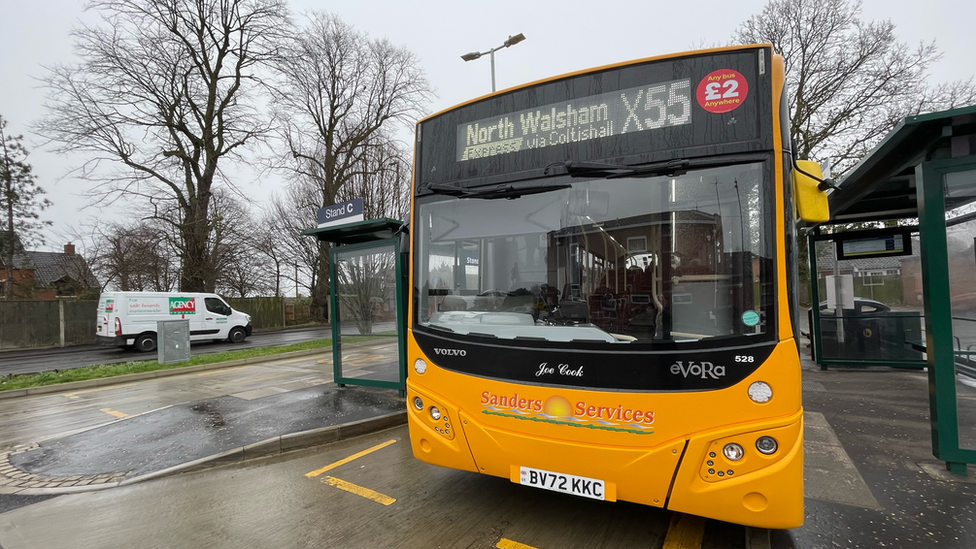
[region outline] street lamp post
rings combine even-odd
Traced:
[[[509,36],[507,40],[500,46],[493,48],[486,52],[473,52],[462,55],[461,58],[465,61],[470,61],[475,60],[486,54],[490,54],[491,68],[491,74],[492,92],[496,92],[495,77],[495,70],[494,55],[495,51],[512,46],[526,39],[525,38],[524,34],[520,33],[514,36]]]

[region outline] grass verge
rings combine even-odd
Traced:
[[[63,383],[162,370],[175,369],[198,365],[275,355],[295,351],[331,348],[332,343],[331,339],[321,339],[276,347],[266,347],[192,356],[190,361],[174,364],[160,364],[157,360],[137,361],[115,364],[97,365],[25,375],[12,375],[0,378],[0,391],[21,389]],[[376,339],[376,336],[342,336],[343,343],[352,343]]]

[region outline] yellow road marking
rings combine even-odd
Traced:
[[[269,362],[274,362],[274,366],[279,366],[283,365],[304,362],[306,362],[311,359],[307,356],[295,358],[275,360],[273,359],[271,354]]]
[[[99,410],[117,418],[126,418],[130,415],[109,408],[103,408]]]
[[[246,368],[246,366],[242,366],[240,367],[214,370],[200,373],[196,374],[199,376],[205,376],[223,373],[231,372],[241,370]]]
[[[312,478],[320,475],[325,472],[350,462],[361,457],[390,445],[397,441],[394,439],[382,443],[367,449],[314,471],[305,474],[306,478]]]
[[[499,549],[536,549],[534,547],[504,538],[503,538],[495,545]]]
[[[664,544],[662,549],[700,549],[703,537],[706,518],[679,513],[675,513],[672,517]]]
[[[64,393],[60,395],[71,399],[77,398],[77,395],[87,394],[89,393],[108,390],[123,388],[135,385],[135,383],[123,383],[125,384],[112,385],[88,389],[80,390],[68,393]]]
[[[380,493],[334,477],[327,476],[321,481],[340,489],[380,503],[384,505],[390,505],[396,501],[395,499]]]

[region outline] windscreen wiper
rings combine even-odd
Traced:
[[[601,177],[607,179],[626,177],[644,177],[664,175],[673,176],[685,174],[691,163],[689,159],[675,159],[670,161],[638,166],[628,166],[612,164],[567,161],[563,164],[567,174],[573,177]]]
[[[529,184],[525,185],[513,184],[494,185],[488,187],[462,188],[451,185],[435,184],[430,184],[425,187],[436,194],[442,194],[464,198],[497,199],[513,199],[525,195],[542,193],[569,188],[571,184]]]

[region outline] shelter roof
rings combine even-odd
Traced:
[[[830,223],[846,223],[917,217],[915,167],[924,161],[976,154],[976,105],[905,118],[865,157],[839,182],[838,189],[829,195],[831,218]]]
[[[335,226],[312,229],[302,231],[302,235],[314,235],[321,241],[326,241],[338,244],[354,244],[391,238],[399,232],[404,229],[405,225],[402,221],[385,218],[378,218],[371,220],[351,223]]]

